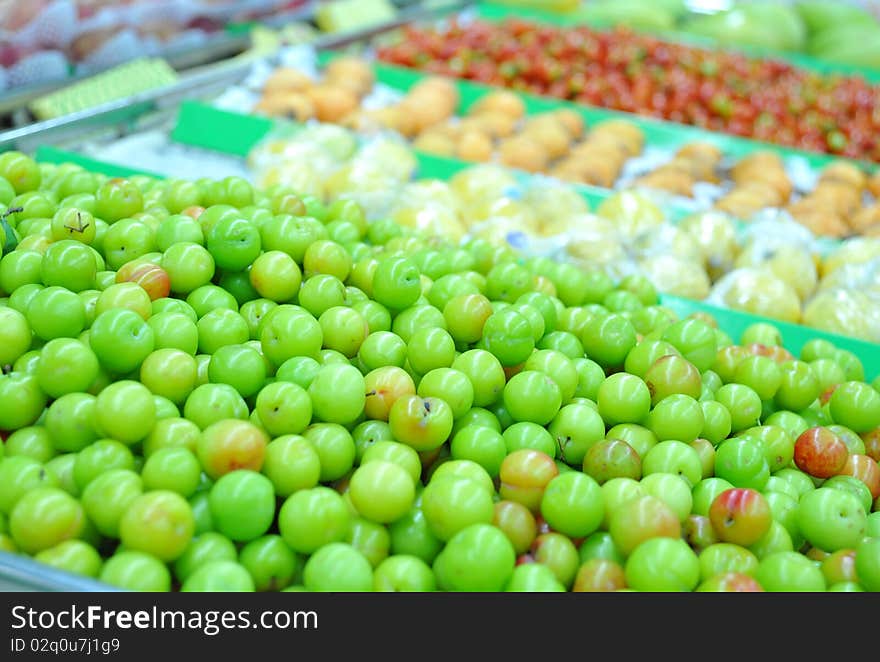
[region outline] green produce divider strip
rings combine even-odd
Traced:
[[[234,113],[191,101],[184,101],[181,105],[177,122],[170,136],[174,141],[243,157],[271,130],[273,124],[271,120],[256,116]]]
[[[92,172],[100,173],[112,177],[126,178],[138,175],[144,175],[157,178],[164,177],[157,173],[120,166],[95,159],[76,153],[45,145],[39,147],[35,155],[36,160],[40,162],[57,164],[72,163],[79,165]]]
[[[699,48],[732,52],[739,52],[752,58],[777,60],[789,63],[793,66],[823,75],[860,76],[871,83],[880,83],[880,70],[871,68],[830,62],[807,54],[782,51],[754,46],[720,44],[712,38],[693,34],[679,30],[642,30],[633,27],[633,32],[640,32],[653,35],[663,39]],[[612,30],[616,26],[609,21],[597,19],[589,16],[586,9],[567,12],[554,12],[535,8],[506,6],[490,2],[479,2],[477,8],[477,15],[482,19],[489,21],[502,21],[508,18],[518,18],[561,27],[571,27],[585,25],[598,30]]]
[[[228,154],[243,156],[271,130],[273,122],[265,118],[225,111],[193,101],[181,103],[180,112],[172,136],[176,142]],[[868,381],[880,374],[880,345],[800,325],[715,306],[699,301],[663,294],[660,301],[682,317],[701,311],[712,314],[724,330],[736,341],[749,324],[762,321],[774,324],[781,332],[787,348],[796,355],[808,340],[818,338],[829,340],[838,347],[853,352],[862,361]],[[121,177],[139,174],[161,178],[162,175],[131,169],[107,163],[75,153],[44,146],[36,152],[37,161],[56,163],[72,162],[96,172]],[[417,153],[420,177],[441,179],[445,180],[471,164],[461,161]],[[611,192],[584,192],[592,207]]]

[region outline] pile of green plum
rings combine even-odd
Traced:
[[[620,280],[476,240],[457,245],[366,216],[353,200],[324,201],[277,186],[260,192],[238,177],[216,181],[107,178],[74,165],[38,164],[22,153],[0,155],[3,254],[0,271],[0,549],[124,589],[200,591],[849,591],[880,591],[880,382],[868,383],[858,357],[823,340],[809,341],[794,358],[773,325],[754,323],[736,342],[705,313],[681,318],[660,304],[655,288],[641,276]]]

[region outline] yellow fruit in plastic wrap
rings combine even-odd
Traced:
[[[464,224],[468,226],[490,220],[499,223],[506,224],[510,227],[534,234],[538,234],[538,220],[531,208],[521,200],[503,196],[492,200],[488,200],[461,207],[461,217]]]
[[[571,237],[585,227],[596,226],[608,234],[616,237],[616,232],[611,224],[604,219],[600,219],[592,214],[587,213],[576,215],[564,215],[554,216],[539,226],[540,233],[545,237],[553,237],[558,236]]]
[[[843,289],[856,290],[880,301],[880,257],[864,263],[845,264],[825,276],[819,283],[819,291],[825,291],[833,289]]]
[[[567,218],[589,213],[590,209],[586,200],[572,187],[542,179],[533,181],[526,191],[523,197],[524,202],[531,207],[537,220],[538,226],[542,234],[549,235],[548,228],[553,227],[560,219]]]
[[[701,247],[694,237],[679,227],[667,223],[650,229],[634,238],[630,245],[633,252],[640,257],[667,255],[680,258],[694,263],[698,266],[702,265],[704,261]]]
[[[341,161],[350,159],[355,153],[358,148],[358,141],[354,133],[338,125],[321,123],[312,125],[298,135],[297,139],[306,141],[316,146],[336,160]]]
[[[660,292],[672,295],[700,300],[706,298],[710,294],[711,283],[708,275],[699,263],[687,258],[671,255],[651,255],[639,261],[638,267]]]
[[[326,176],[338,169],[344,161],[337,158],[316,142],[312,142],[300,134],[287,139],[273,139],[259,144],[248,154],[247,163],[250,169],[259,175],[260,172],[275,165],[290,163],[298,164],[307,163],[311,169]]]
[[[463,208],[467,208],[505,196],[508,192],[517,188],[517,181],[511,171],[499,166],[491,164],[481,164],[456,173],[450,180],[450,187],[459,199]]]
[[[419,180],[405,184],[400,190],[397,206],[403,207],[408,206],[431,205],[447,208],[454,215],[458,215],[458,201],[455,194],[447,183],[441,180],[431,179],[429,180]]]
[[[714,210],[690,215],[680,221],[679,228],[691,235],[697,242],[701,249],[706,267],[711,278],[715,279],[726,273],[731,269],[739,251],[735,224],[732,217]]]
[[[400,182],[386,172],[379,166],[362,163],[349,163],[336,171],[325,180],[325,187],[328,197],[335,198],[347,193],[366,192],[370,193],[388,190],[390,188],[395,189],[399,187]]]
[[[418,165],[418,162],[413,152],[404,141],[390,137],[378,137],[363,145],[353,159],[358,163],[364,161],[369,162],[381,168],[390,176],[403,181],[409,180],[415,172]]]
[[[572,258],[585,265],[592,266],[601,266],[617,261],[623,261],[628,257],[624,246],[614,228],[613,224],[605,219],[584,215],[578,228],[573,228],[565,234],[568,240],[565,249]]]
[[[267,167],[259,172],[256,179],[256,183],[259,188],[265,189],[271,186],[280,184],[290,188],[302,194],[309,194],[323,199],[325,195],[324,184],[324,179],[318,171],[303,162],[291,162],[285,161]]]
[[[831,289],[820,292],[807,303],[803,315],[803,323],[812,327],[833,333],[850,336],[873,342],[880,342],[880,302],[860,291],[840,289]]]
[[[710,294],[709,300],[729,308],[790,322],[797,323],[801,320],[801,301],[792,287],[769,270],[748,268],[741,268],[730,272],[715,283]]]
[[[477,239],[482,239],[496,245],[505,244],[514,248],[528,252],[531,246],[539,240],[531,229],[517,220],[511,221],[507,219],[502,220],[494,219],[489,219],[469,227],[469,237]]]
[[[604,200],[597,208],[596,213],[600,216],[614,222],[619,233],[626,237],[634,237],[647,230],[663,223],[665,219],[662,210],[650,199],[644,194],[634,191],[621,191]]]
[[[743,249],[733,265],[737,268],[750,267],[768,269],[794,289],[801,300],[805,300],[812,295],[816,288],[818,280],[818,276],[813,256],[806,248],[795,243],[784,245],[778,241],[766,242],[754,238]]]
[[[846,264],[864,263],[880,256],[880,238],[867,238],[860,237],[844,240],[839,247],[827,256],[822,262],[820,269],[820,273],[823,277]]]
[[[441,236],[456,244],[465,236],[466,231],[453,209],[437,204],[416,204],[412,205],[402,205],[393,207],[390,213],[390,218],[397,223],[405,227],[416,229],[429,235]]]

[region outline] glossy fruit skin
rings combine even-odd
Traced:
[[[869,591],[880,591],[880,538],[873,537],[862,541],[856,548],[855,570],[859,578],[860,583]]]
[[[865,510],[857,498],[849,493],[836,489],[820,487],[800,499],[797,515],[797,522],[799,530],[812,545],[828,552],[854,548],[861,541],[865,534],[867,523]]]
[[[474,524],[492,522],[494,511],[491,494],[475,481],[463,478],[449,477],[432,479],[422,494],[422,510],[431,533],[440,540],[447,541],[460,531]]]
[[[319,486],[314,488],[297,492],[290,496],[284,503],[279,513],[279,524],[280,534],[288,545],[296,552],[308,554],[331,542],[343,540],[347,532],[351,516],[341,496],[330,488]],[[312,524],[319,525],[313,528]]]
[[[748,488],[736,488],[722,492],[714,499],[709,510],[708,516],[717,535],[722,541],[747,547],[756,543],[766,534],[772,521],[771,509],[767,501],[761,493]]]
[[[352,546],[345,543],[330,543],[322,547],[306,561],[303,573],[304,586],[309,590],[339,592],[371,591],[373,584],[373,572],[368,560]]]
[[[672,509],[657,497],[646,495],[622,504],[612,515],[609,526],[610,537],[618,551],[627,556],[642,543],[650,539],[660,537],[681,538],[681,522]]]
[[[762,559],[754,576],[766,592],[811,592],[822,591],[826,590],[826,584],[821,570],[809,558],[792,551],[783,551],[774,553]]]
[[[450,539],[440,556],[435,561],[435,574],[438,574],[438,585],[442,585],[441,578],[448,582],[447,590],[468,591],[500,591],[504,588],[514,571],[515,557],[512,545],[498,529],[487,524],[475,524],[463,529]],[[445,567],[438,573],[438,563]]]
[[[127,549],[145,552],[165,561],[172,561],[182,554],[193,536],[195,524],[192,510],[188,502],[179,495],[169,491],[158,490],[142,494],[133,499],[119,521],[119,531],[120,539]]]
[[[817,478],[828,478],[840,472],[845,465],[849,452],[843,441],[827,428],[819,427],[813,427],[804,432],[797,438],[794,448],[794,463],[800,469]]]
[[[66,540],[80,537],[86,523],[84,510],[78,501],[64,491],[56,487],[40,487],[23,494],[14,505],[9,515],[9,531],[17,547],[25,553],[34,554],[50,548]]]
[[[104,563],[99,576],[99,580],[116,587],[128,590],[150,592],[167,592],[171,590],[171,574],[166,564],[150,554],[133,550],[118,551]]]
[[[181,592],[253,592],[255,588],[253,580],[247,569],[237,562],[232,560],[212,560],[196,568],[192,573],[183,583],[180,588]]]
[[[696,555],[684,541],[661,537],[647,540],[636,548],[626,561],[625,574],[627,585],[637,590],[658,591],[692,591],[697,587],[700,577],[699,561]]]
[[[219,532],[235,542],[251,542],[267,532],[275,517],[275,493],[271,481],[263,475],[251,470],[241,469],[224,474],[210,487],[209,500],[212,521]]]
[[[352,475],[349,487],[352,503],[361,515],[373,522],[386,523],[397,520],[409,511],[415,498],[415,489],[411,477],[399,464],[378,460],[363,464]]]

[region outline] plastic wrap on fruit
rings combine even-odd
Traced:
[[[384,171],[377,165],[370,165],[362,162],[357,164],[346,164],[324,180],[325,197],[331,200],[341,198],[354,199],[362,206],[368,218],[377,218],[386,216],[396,196],[401,182]]]
[[[349,160],[359,148],[358,141],[356,135],[348,130],[333,124],[321,123],[309,123],[306,129],[299,134],[302,139],[307,140],[325,151],[333,158],[339,161]]]
[[[307,161],[293,160],[279,162],[258,170],[255,176],[255,183],[259,188],[264,189],[277,184],[282,184],[302,194],[309,194],[323,199],[326,194],[324,186],[324,175],[318,171]]]
[[[466,229],[460,219],[453,195],[445,183],[434,179],[407,184],[399,189],[389,209],[389,217],[400,225],[433,234],[447,236],[453,241],[458,242],[465,235]]]
[[[539,231],[544,237],[562,236],[567,241],[585,227],[592,227],[601,232],[614,237],[618,236],[613,224],[609,221],[598,217],[591,213],[566,216],[557,216],[550,219],[543,219],[544,223],[539,223]]]
[[[781,241],[791,244],[795,243],[815,252],[818,252],[818,245],[816,237],[808,228],[794,219],[786,210],[769,208],[757,212],[751,219],[749,223],[743,226],[741,233],[742,243],[753,239],[762,241],[771,240]]]
[[[455,194],[447,182],[436,179],[426,179],[406,183],[400,188],[396,206],[410,206],[415,207],[427,205],[435,205],[447,208],[454,215],[459,216],[459,202]]]
[[[802,301],[812,295],[817,285],[818,276],[814,254],[797,241],[791,242],[771,235],[760,238],[754,237],[747,242],[734,263],[735,268],[769,269],[772,273],[792,287]]]
[[[701,248],[704,262],[711,278],[716,279],[726,273],[731,269],[739,251],[739,247],[735,222],[730,216],[722,212],[711,210],[690,215],[680,221],[678,227],[692,236]]]
[[[517,229],[536,236],[539,234],[539,226],[537,217],[532,208],[520,199],[512,197],[503,196],[496,199],[468,207],[461,206],[462,221],[467,225],[491,221],[502,226],[506,226],[512,230]]]
[[[500,166],[489,164],[485,164],[467,168],[453,176],[450,180],[450,186],[458,198],[463,209],[483,204],[514,192],[519,196],[519,188],[517,180],[511,171]]]
[[[803,322],[812,327],[833,333],[849,336],[872,342],[880,342],[880,302],[860,291],[841,289],[831,289],[817,293],[804,307]]]
[[[585,216],[580,226],[566,233],[565,251],[574,260],[595,267],[599,267],[629,258],[627,251],[613,227],[604,219],[589,216]]]
[[[715,283],[707,300],[710,303],[750,313],[795,323],[801,320],[801,302],[795,290],[769,270],[746,268],[731,271]]]
[[[468,228],[467,238],[480,239],[487,241],[495,245],[505,244],[528,255],[541,255],[540,251],[536,248],[539,244],[539,238],[532,227],[527,226],[518,220],[489,218],[485,220],[475,223]]]
[[[429,205],[420,207],[409,207],[393,209],[390,214],[391,219],[403,226],[412,228],[433,236],[443,236],[456,243],[462,240],[466,233],[466,229],[453,211],[448,208],[437,205]]]
[[[532,178],[523,195],[523,201],[532,208],[536,217],[542,234],[551,234],[543,229],[554,226],[558,219],[576,216],[589,213],[590,209],[586,199],[572,187],[551,178],[537,176]]]
[[[391,176],[402,181],[408,180],[415,174],[418,162],[413,152],[401,138],[390,134],[382,134],[366,141],[360,148],[354,158],[358,162],[363,161],[370,162],[381,167]]]
[[[665,218],[662,211],[645,193],[627,190],[616,193],[607,198],[597,207],[596,212],[599,216],[613,221],[617,230],[623,237],[632,238],[643,232],[664,222]]]
[[[667,255],[691,261],[698,265],[704,264],[704,260],[702,248],[694,236],[679,227],[665,223],[662,225],[651,228],[635,237],[629,245],[630,250],[639,258],[643,258],[651,256]]]
[[[311,137],[311,131],[304,128],[286,124],[281,124],[250,151],[247,157],[247,166],[257,173],[271,166],[284,162],[307,163],[314,170],[325,175],[329,175],[340,167],[343,162]]]
[[[859,238],[848,239],[842,242],[838,248],[824,258],[820,266],[820,274],[823,278],[845,264],[858,264],[870,261],[880,256],[880,238]]]
[[[866,262],[845,264],[823,277],[818,286],[818,291],[823,292],[835,289],[843,289],[857,291],[863,293],[879,302],[880,302],[880,256]]]
[[[638,264],[641,271],[654,285],[661,292],[667,294],[700,300],[705,298],[710,294],[711,283],[709,277],[704,269],[700,267],[699,263],[687,258],[674,255],[655,254],[647,256],[640,260]]]

